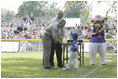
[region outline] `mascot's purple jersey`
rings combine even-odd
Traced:
[[[90,40],[90,42],[95,43],[105,43],[106,42],[104,38],[104,33],[102,33],[101,29],[98,33],[95,28],[94,30],[93,28]]]

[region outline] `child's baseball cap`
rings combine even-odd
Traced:
[[[72,37],[78,38],[78,33],[72,33]]]

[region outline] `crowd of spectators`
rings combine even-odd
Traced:
[[[90,39],[91,35],[91,32],[92,28],[93,28],[91,24],[88,24],[84,25],[76,25],[75,28],[70,28],[70,31],[65,30],[68,32],[65,34],[65,38],[68,39],[70,39],[70,34],[74,32],[78,33],[79,37],[79,39]],[[108,39],[117,39],[117,24],[112,22],[111,21],[109,25],[109,22],[107,25],[106,22],[104,26],[105,30],[105,38]]]
[[[44,28],[46,27],[39,24],[36,24],[34,21],[32,24],[28,25],[24,22],[18,23],[12,22],[8,22],[6,23],[2,23],[1,26],[1,38],[4,39],[38,39],[42,38],[42,36],[46,28]]]
[[[19,23],[11,21],[12,22],[6,22],[1,24],[1,39],[42,39],[42,35],[43,35],[46,29],[46,25],[47,27],[48,25],[41,24],[37,24],[35,21],[30,24],[27,24],[24,22],[23,21]],[[88,23],[84,25],[79,25],[75,24],[75,27],[65,27],[65,35],[64,39],[71,39],[71,33],[76,32],[78,33],[79,37],[78,39],[90,39],[91,31],[92,27],[93,28],[91,24]],[[20,52],[27,52],[25,51],[29,52],[28,51],[30,52],[35,51],[39,50],[37,51],[42,51],[42,44],[41,42],[29,41],[24,41],[20,42],[20,47],[21,45]],[[105,26],[105,38],[108,39],[117,39],[117,24],[114,22],[107,22],[109,23],[105,23],[104,28]],[[111,44],[111,45],[109,44],[106,46],[110,47],[110,45],[113,49],[113,45],[115,49],[116,48],[116,43],[114,43],[115,45]],[[37,46],[41,45],[40,48]]]
[[[1,24],[1,39],[42,39],[42,35],[43,35],[46,29],[47,28],[45,27],[49,25],[45,25],[45,26],[40,24],[37,24],[34,20],[34,22],[31,23],[33,24],[27,24],[24,22],[17,23],[12,21],[13,22],[6,22]],[[63,39],[71,39],[70,36],[71,33],[76,32],[79,34],[79,39],[90,39],[90,34],[92,27],[92,25],[91,24],[81,25],[76,25],[75,23],[75,27],[73,27],[65,28],[65,38]],[[108,39],[117,39],[117,24],[114,22],[107,22],[109,23],[104,25],[106,29],[105,30],[105,38]]]

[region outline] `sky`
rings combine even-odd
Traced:
[[[1,0],[0,3],[1,8],[6,8],[6,9],[14,11],[16,14],[18,12],[18,8],[22,3],[24,0]]]

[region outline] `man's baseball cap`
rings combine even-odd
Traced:
[[[104,20],[102,16],[100,15],[96,15],[93,20],[94,21],[103,21]]]

